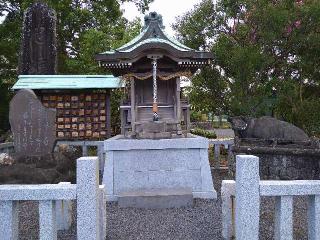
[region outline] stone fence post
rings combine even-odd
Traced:
[[[100,196],[99,183],[99,174],[98,157],[82,157],[77,160],[77,240],[95,240],[100,239],[99,220],[99,200]]]
[[[19,228],[18,227],[19,223],[18,208],[18,202],[16,201],[0,201],[0,239],[3,240],[17,240],[18,238],[18,232]]]
[[[236,158],[236,207],[235,214],[236,236],[237,240],[259,240],[259,221],[260,199],[259,184],[260,180],[259,173],[259,158],[254,156],[246,155],[238,155]]]
[[[222,210],[222,235],[223,239],[228,240],[232,239],[235,237],[234,228],[235,225],[234,220],[234,213],[235,205],[234,201],[235,197],[235,181],[231,180],[223,180],[222,183],[221,190]]]

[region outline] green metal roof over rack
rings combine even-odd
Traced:
[[[41,90],[45,90],[74,89],[111,89],[124,87],[121,79],[112,75],[20,75],[18,80],[12,88],[14,90],[26,89]]]

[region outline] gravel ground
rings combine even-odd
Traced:
[[[148,240],[154,239],[169,240],[173,239],[178,240],[210,240],[215,240],[222,239],[221,232],[221,204],[220,193],[218,192],[218,200],[196,200],[193,208],[168,209],[160,210],[121,209],[114,203],[107,203],[107,239],[110,240]],[[37,239],[38,231],[38,227],[37,204],[32,202],[22,202],[20,205],[20,239],[27,240]],[[273,234],[274,198],[262,198],[261,205],[260,239],[266,240],[273,239]],[[306,216],[306,198],[295,198],[294,205],[294,231],[295,235],[294,239],[300,240],[307,239],[306,234],[307,223]],[[215,186],[216,190],[220,190],[221,186],[221,179],[226,179],[226,171],[213,171]],[[65,240],[75,240],[75,225],[70,232],[58,232],[58,239]]]
[[[163,239],[170,240],[177,239],[181,240],[192,239],[221,239],[221,225],[220,214],[213,214],[216,212],[220,212],[220,205],[213,201],[196,200],[193,208],[170,209],[158,210],[119,209],[115,204],[108,204],[107,228],[108,238],[106,238],[111,240],[158,239]]]

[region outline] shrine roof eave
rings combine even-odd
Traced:
[[[196,50],[189,47],[168,35],[163,24],[162,16],[154,11],[145,16],[145,24],[140,34],[126,44],[114,50],[104,52],[96,55],[95,58],[101,65],[110,64],[132,64],[144,57],[152,55],[160,55],[166,56],[178,63],[181,62],[201,62],[202,65],[205,62],[209,63],[213,58],[213,54],[209,52]]]
[[[125,61],[129,62],[146,56],[153,52],[158,54],[163,52],[163,55],[170,55],[177,59],[181,59],[181,61],[196,60],[194,59],[201,60],[212,60],[214,55],[210,52],[191,50],[187,51],[183,51],[176,48],[164,42],[149,42],[132,49],[131,51],[119,51],[109,52],[98,54],[95,57],[96,60],[102,62],[114,62]]]

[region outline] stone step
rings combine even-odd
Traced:
[[[120,193],[118,199],[119,207],[124,208],[133,208],[154,209],[179,208],[184,207],[193,207],[193,196],[191,188],[172,188],[170,189],[144,189],[133,191]]]
[[[160,139],[171,139],[172,137],[172,133],[170,132],[153,133],[152,133],[141,132],[136,134],[137,139],[155,139],[153,140]]]

